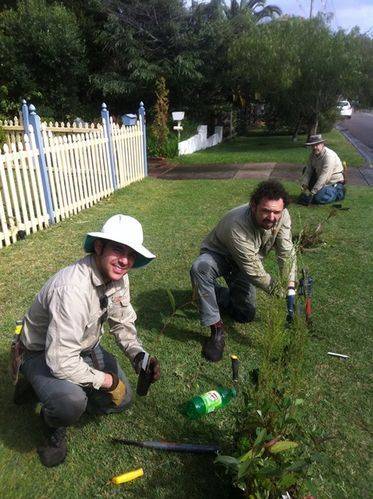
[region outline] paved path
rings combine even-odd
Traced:
[[[284,163],[256,163],[234,164],[215,164],[193,165],[175,165],[166,162],[149,160],[149,175],[153,177],[168,180],[205,179],[239,179],[250,178],[260,180],[265,180],[271,178],[299,182],[301,175],[302,169],[304,165]],[[373,168],[366,167],[362,168],[351,168],[348,169],[347,178],[348,185],[373,186]]]

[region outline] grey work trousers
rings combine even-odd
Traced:
[[[106,414],[123,411],[131,403],[132,393],[130,385],[115,357],[97,344],[92,350],[81,354],[84,361],[92,367],[105,372],[113,372],[122,380],[126,387],[125,398],[120,406],[114,405],[107,392],[90,388],[82,387],[67,380],[55,378],[46,363],[45,352],[35,352],[27,351],[21,368],[22,373],[32,386],[42,406],[43,418],[50,427],[70,426],[76,423],[85,411],[92,414]]]
[[[204,326],[209,326],[216,323],[221,320],[219,307],[229,313],[231,317],[239,322],[249,322],[253,320],[255,315],[256,293],[256,288],[250,282],[248,278],[239,268],[228,261],[226,257],[217,253],[211,252],[206,252],[199,255],[192,265],[190,272],[192,284],[197,293],[200,315],[201,324]],[[223,277],[227,284],[228,288],[219,285],[216,281],[218,277]]]

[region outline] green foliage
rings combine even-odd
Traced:
[[[271,20],[275,18],[276,16],[280,16],[282,13],[281,9],[277,6],[273,5],[264,5],[267,3],[266,0],[262,1],[248,0],[231,0],[228,6],[226,2],[224,2],[224,12],[228,19],[233,19],[241,15],[247,14],[253,17],[256,22],[258,22],[264,19]]]
[[[368,108],[373,107],[373,37],[366,35],[360,35],[358,31],[355,31],[356,41],[359,45],[359,50],[362,63],[362,77],[360,78],[358,91],[354,94],[350,94],[359,102],[360,106]]]
[[[169,136],[168,120],[169,118],[169,104],[168,97],[169,91],[166,87],[166,80],[162,75],[157,82],[155,91],[156,95],[156,102],[154,112],[154,120],[150,127],[151,136],[156,143],[157,150],[159,151],[159,156],[165,156],[166,148]]]
[[[268,403],[259,409],[249,399],[245,393],[246,401],[244,411],[244,417],[239,418],[240,431],[237,436],[237,457],[225,455],[221,455],[215,460],[216,464],[223,466],[232,478],[233,484],[244,492],[244,496],[250,498],[277,498],[288,491],[292,497],[299,497],[308,492],[313,492],[314,488],[309,479],[309,470],[311,465],[316,462],[325,462],[327,458],[313,445],[313,440],[320,436],[314,431],[306,431],[301,421],[302,415],[300,410],[303,400],[299,399],[284,398],[278,403]]]
[[[192,154],[178,157],[178,162],[184,164],[197,164],[248,163],[252,162],[256,163],[263,162],[288,163],[305,164],[308,157],[308,154],[304,146],[306,140],[306,136],[299,136],[298,141],[294,143],[289,135],[278,135],[272,136],[267,133],[254,133],[249,137],[238,137],[222,143],[215,147],[202,151],[198,151]],[[325,135],[329,146],[338,154],[342,161],[346,161],[350,165],[357,166],[361,166],[363,162],[362,158],[357,152],[353,146],[346,141],[339,131],[335,130]]]
[[[299,251],[302,253],[309,251],[313,251],[321,246],[324,242],[322,236],[324,229],[325,224],[333,217],[337,215],[337,208],[332,208],[326,218],[319,222],[315,224],[306,223],[302,228],[299,235],[293,237]]]
[[[336,107],[332,107],[328,110],[320,113],[318,123],[318,131],[323,134],[330,132],[332,130],[339,118],[338,113],[337,107],[335,106]]]
[[[250,32],[245,31],[235,38],[229,52],[229,60],[232,66],[232,77],[241,93],[244,92],[246,101],[252,100],[257,91],[267,106],[267,116],[275,128],[284,124],[294,129],[299,121],[307,127],[307,132],[313,131],[317,128],[320,115],[324,113],[324,126],[340,95],[349,95],[359,88],[362,74],[362,62],[359,38],[355,33],[347,34],[343,31],[333,32],[324,19],[318,17],[308,20],[292,18],[252,27]]]
[[[174,295],[170,289],[166,289],[166,291],[169,301],[171,309],[171,314],[167,316],[163,314],[161,314],[163,325],[159,334],[159,336],[163,335],[166,329],[172,322],[176,318],[188,318],[184,310],[192,308],[197,309],[196,299],[193,292],[191,296],[186,302],[180,304],[176,304],[176,301]]]
[[[0,149],[5,142],[6,140],[6,135],[2,127],[0,125]]]
[[[170,134],[170,129],[172,125],[170,118],[168,96],[169,92],[166,86],[166,82],[164,77],[160,77],[156,84],[156,103],[152,113],[153,117],[153,121],[149,128],[149,134],[147,144],[149,155],[158,157],[175,158],[178,154],[178,136],[174,133]],[[192,125],[188,120],[181,135],[181,141],[196,133],[196,129],[191,133]]]
[[[362,105],[372,105],[373,39],[354,30],[350,33],[332,31],[326,19],[278,18],[281,9],[264,1],[244,0],[230,2],[221,0],[187,3],[180,0],[104,0],[62,0],[21,0],[17,2],[5,2],[0,11],[0,62],[2,69],[2,85],[6,88],[7,96],[3,106],[6,117],[12,117],[22,97],[34,102],[42,116],[59,119],[97,116],[98,103],[106,101],[113,115],[136,109],[142,100],[149,111],[155,103],[154,87],[162,74],[167,82],[171,108],[186,110],[189,116],[212,127],[221,123],[222,115],[234,107],[242,110],[244,128],[254,122],[253,104],[259,101],[265,105],[269,125],[275,130],[285,127],[295,129],[299,122],[307,132],[319,122],[320,131],[329,129],[334,118],[330,113],[340,95],[360,101]]]
[[[209,363],[201,358],[201,343],[209,332],[200,328],[198,315],[194,309],[185,309],[186,317],[174,317],[160,338],[159,333],[164,323],[159,313],[169,316],[172,308],[165,289],[171,289],[177,307],[190,298],[189,268],[198,253],[201,240],[228,209],[246,202],[257,181],[251,179],[164,181],[148,178],[118,191],[98,204],[0,251],[0,339],[2,403],[0,413],[1,450],[0,465],[3,472],[0,487],[1,497],[109,497],[114,496],[171,498],[178,494],[191,499],[229,498],[233,496],[228,475],[218,473],[209,457],[170,453],[159,453],[139,448],[111,445],[112,437],[125,437],[136,440],[162,439],[181,442],[217,443],[236,459],[247,451],[252,439],[234,452],[235,407],[240,415],[245,407],[240,385],[237,398],[223,410],[209,415],[203,422],[187,422],[178,412],[178,404],[221,383],[224,387],[231,382],[230,352],[239,355],[242,376],[261,365],[256,338],[262,334],[263,293],[258,293],[258,319],[249,324],[236,324],[227,319],[226,353],[220,363]],[[138,316],[137,329],[145,349],[160,360],[162,372],[161,381],[153,384],[147,397],[134,397],[133,405],[123,413],[101,417],[84,415],[79,425],[68,429],[68,458],[62,466],[47,470],[40,464],[35,448],[44,440],[40,423],[31,405],[15,406],[12,401],[12,387],[7,374],[8,355],[15,319],[21,317],[43,284],[52,274],[82,256],[82,240],[86,233],[97,229],[112,215],[121,211],[140,219],[144,229],[145,245],[158,256],[146,269],[130,271],[131,301]],[[351,209],[330,221],[324,228],[328,244],[316,254],[309,253],[303,256],[315,279],[313,324],[305,354],[302,378],[298,386],[301,395],[291,395],[292,407],[298,398],[304,399],[304,404],[291,410],[306,429],[323,428],[326,435],[315,436],[314,444],[319,451],[324,449],[330,460],[327,464],[315,460],[309,471],[320,498],[367,497],[371,496],[371,486],[365,472],[371,443],[370,412],[371,337],[366,333],[372,329],[373,291],[372,243],[370,237],[372,189],[351,185],[345,202]],[[296,233],[305,222],[315,223],[328,214],[330,208],[321,206],[311,209],[291,204],[289,208]],[[133,387],[138,379],[129,362],[109,335],[104,334],[102,340],[104,347],[114,354]],[[110,477],[138,467],[144,467],[144,477],[118,489],[109,483]],[[289,434],[280,439],[299,442],[298,448],[282,455],[293,456],[307,448],[313,453],[313,448]],[[332,348],[351,357],[347,362],[326,355]],[[270,257],[264,262],[270,273],[276,268],[276,261]],[[230,154],[218,149],[214,154],[231,163]],[[292,195],[299,194],[299,185],[285,183]],[[239,144],[246,150],[247,142],[237,142],[234,153],[237,158]],[[263,405],[254,404],[257,409],[264,411]],[[245,377],[241,385],[250,384]],[[255,427],[264,427],[261,421]]]
[[[235,456],[219,456],[215,462],[224,466],[232,478],[233,484],[245,492],[245,498],[278,498],[288,490],[292,496],[300,497],[300,491],[307,492],[309,488],[305,484],[311,464],[320,459],[320,453],[313,449],[313,439],[318,435],[315,431],[309,432],[303,424],[300,410],[304,400],[297,397],[303,374],[304,355],[308,340],[304,317],[296,316],[294,322],[285,328],[285,313],[282,298],[266,296],[261,329],[255,337],[259,355],[259,366],[251,376],[254,386],[247,382],[240,388],[243,394],[243,403],[237,413],[236,422],[237,431]]]
[[[96,91],[104,93],[106,99],[110,100],[117,107],[127,102],[143,100],[149,107],[154,104],[154,85],[161,75],[165,77],[173,93],[180,93],[182,88],[189,88],[191,82],[199,78],[198,58],[189,47],[190,33],[188,13],[181,0],[153,0],[145,2],[139,0],[123,1],[107,1],[105,7],[106,20],[96,34],[95,44],[99,51],[106,56],[102,60],[102,64],[91,77],[91,82]]]
[[[22,97],[32,101],[38,108],[40,114],[46,117],[53,116],[63,118],[65,114],[70,113],[79,106],[80,95],[86,74],[85,51],[79,32],[79,28],[75,16],[62,5],[56,4],[48,5],[45,0],[23,0],[18,2],[16,8],[2,11],[0,15],[0,64],[2,68],[3,82],[7,89],[8,98],[13,108],[18,104]]]
[[[176,158],[178,154],[178,139],[176,135],[170,135],[167,139],[165,143],[161,146],[158,140],[149,132],[147,139],[147,152],[150,157],[163,157],[171,159]]]
[[[4,85],[0,85],[0,119],[3,120],[7,118],[16,116],[18,112],[18,105],[9,98],[9,91],[7,85],[3,84]]]

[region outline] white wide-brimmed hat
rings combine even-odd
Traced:
[[[153,254],[143,246],[143,230],[139,221],[129,215],[117,214],[108,219],[103,226],[101,232],[92,232],[87,234],[84,243],[84,250],[88,253],[92,253],[94,250],[94,241],[97,239],[103,239],[112,241],[126,245],[132,249],[137,253],[133,267],[136,268],[142,267],[146,265],[155,258],[155,255]]]

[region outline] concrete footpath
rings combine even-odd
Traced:
[[[304,165],[285,163],[255,163],[233,164],[214,164],[192,165],[176,165],[160,159],[149,159],[149,176],[165,180],[209,179],[243,179],[247,178],[261,180],[265,180],[271,178],[275,178],[281,180],[299,182]],[[373,168],[366,167],[356,168],[350,167],[347,172],[347,185],[369,186],[373,186]]]

